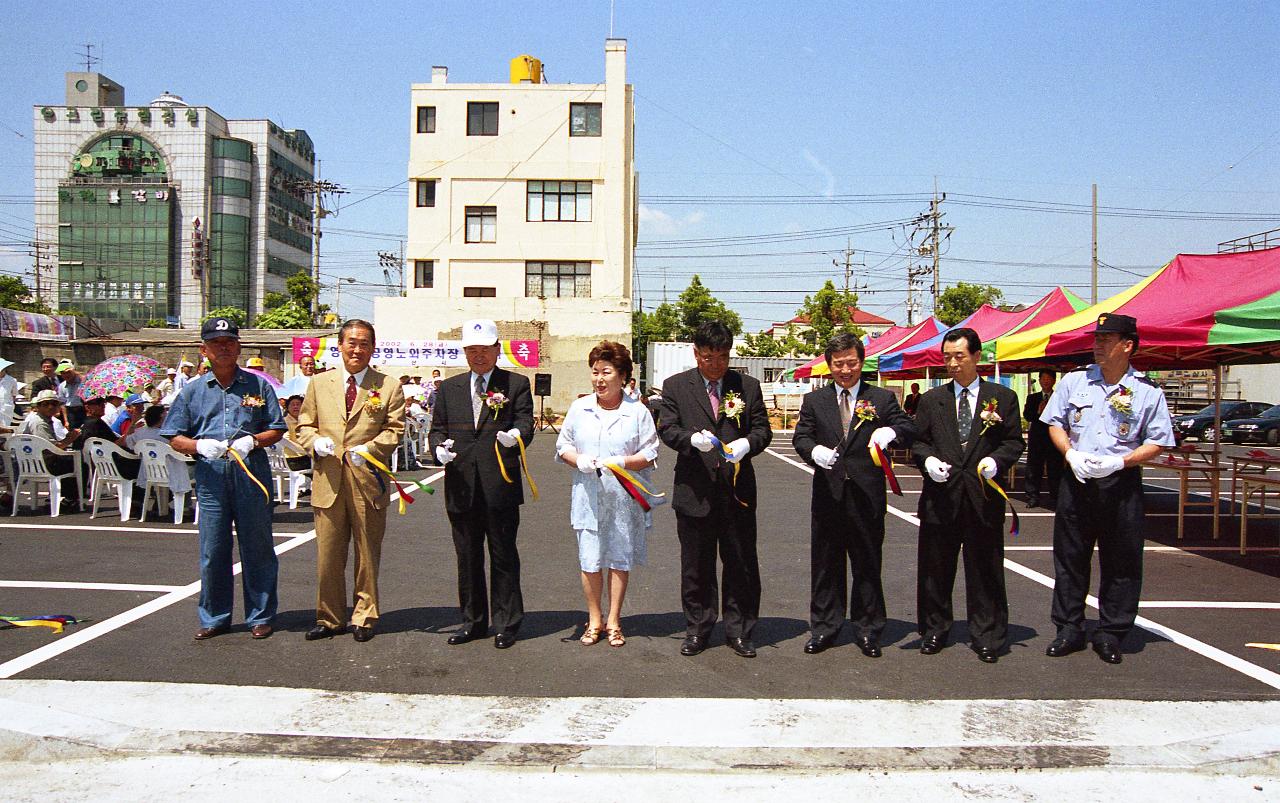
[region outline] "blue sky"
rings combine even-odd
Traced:
[[[905,321],[906,260],[900,223],[924,211],[935,185],[948,194],[945,222],[955,227],[942,261],[943,285],[962,280],[1002,285],[1012,301],[1033,301],[1060,282],[1089,297],[1090,218],[1062,205],[1087,205],[1095,182],[1101,206],[1197,213],[1124,212],[1099,218],[1102,298],[1182,252],[1213,252],[1220,241],[1280,226],[1280,115],[1276,111],[1275,76],[1280,73],[1280,5],[1268,3],[679,3],[618,1],[614,10],[614,35],[628,39],[628,77],[636,91],[637,160],[642,207],[639,289],[645,309],[681,291],[694,272],[744,318],[751,331],[790,317],[805,293],[844,275],[832,265],[850,236],[865,309]],[[232,118],[264,118],[311,133],[326,177],[351,189],[337,217],[326,220],[324,275],[357,277],[363,284],[343,291],[343,315],[370,315],[382,281],[376,251],[396,249],[405,227],[409,84],[429,80],[431,65],[448,65],[452,82],[505,81],[508,59],[527,52],[544,60],[550,82],[600,82],[611,13],[607,1],[536,5],[497,3],[131,3],[127,7],[46,1],[8,15],[0,42],[0,243],[17,243],[32,236],[32,105],[62,102],[63,72],[77,68],[82,43],[101,45],[101,71],[126,87],[127,103],[141,106],[166,89]],[[26,248],[0,245],[0,271],[29,269]],[[1053,212],[1003,208],[1044,201]]]

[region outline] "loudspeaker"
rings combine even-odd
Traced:
[[[536,373],[534,377],[534,396],[544,397],[552,395],[552,376],[548,373]]]

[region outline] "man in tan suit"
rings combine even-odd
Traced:
[[[379,613],[377,597],[377,575],[390,495],[394,492],[385,477],[378,476],[364,457],[369,454],[385,465],[400,442],[404,427],[405,402],[397,379],[368,368],[376,342],[373,324],[354,318],[343,325],[338,336],[343,368],[314,376],[300,412],[296,431],[298,444],[314,454],[312,504],[315,514],[318,549],[317,625],[305,634],[308,641],[339,635],[347,630],[345,573],[349,542],[354,544],[354,609],[349,620],[355,641],[364,642],[372,638]]]

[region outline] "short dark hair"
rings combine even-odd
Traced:
[[[40,364],[42,367],[47,364],[51,364],[55,366],[58,364],[58,360],[54,358],[50,357],[46,357],[42,359]]]
[[[824,358],[829,366],[833,354],[851,349],[856,349],[859,360],[865,359],[865,347],[861,340],[858,336],[848,332],[841,332],[832,337],[829,341],[824,352]]]
[[[589,354],[587,363],[590,368],[598,361],[604,361],[612,365],[623,378],[624,382],[630,379],[634,368],[634,364],[628,348],[623,344],[612,341],[604,340],[594,347]]]
[[[349,319],[343,323],[339,331],[339,343],[343,343],[348,330],[355,328],[366,328],[370,333],[371,339],[376,342],[376,333],[373,324],[363,319]]]
[[[1038,373],[1038,377],[1042,378],[1046,375],[1050,376],[1056,380],[1056,371],[1049,369],[1041,369]]]
[[[296,399],[300,401],[304,401],[304,396],[295,394],[286,398],[285,403],[286,408]]]
[[[966,341],[966,348],[970,354],[980,352],[982,347],[982,342],[977,332],[971,328],[967,327],[959,327],[948,331],[943,337],[942,348],[948,343],[955,342],[962,339]]]
[[[154,427],[159,425],[165,416],[166,408],[161,405],[152,405],[147,408],[144,413],[144,421],[148,427]]]
[[[733,344],[733,333],[724,323],[718,320],[708,320],[699,325],[695,331],[693,341],[695,348],[709,348],[717,351],[730,349]]]

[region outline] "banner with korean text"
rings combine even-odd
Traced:
[[[378,342],[371,360],[371,365],[404,368],[466,367],[467,363],[461,341],[423,340],[387,340]],[[295,363],[308,353],[314,357],[319,368],[335,368],[341,365],[337,336],[320,338],[293,338],[293,355]],[[538,340],[502,340],[498,366],[509,369],[539,368]]]

